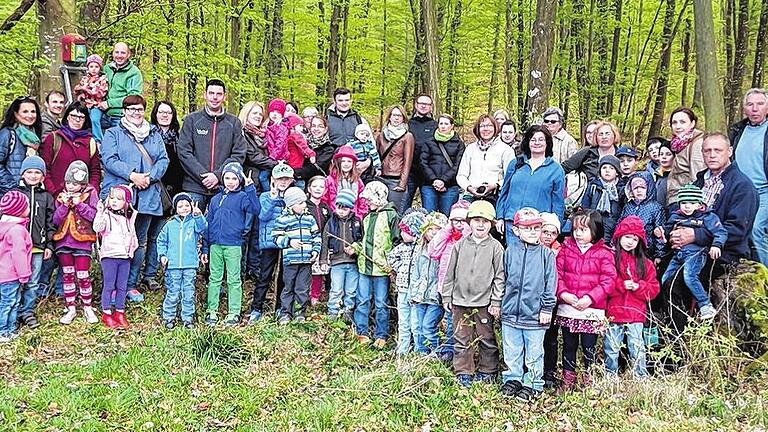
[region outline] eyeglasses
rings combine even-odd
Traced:
[[[74,120],[83,120],[87,117],[84,115],[80,114],[76,114],[73,112],[68,115],[68,117],[72,118]]]
[[[143,107],[126,107],[123,109],[127,112],[139,113],[145,111],[145,108]]]
[[[434,104],[431,102],[422,102],[419,101],[415,102],[419,105],[421,105],[430,106]]]
[[[157,114],[160,115],[171,115],[174,113],[171,111],[158,111]]]
[[[545,119],[544,121],[543,119],[543,123],[548,124],[554,124],[559,123],[559,120],[549,120]]]
[[[482,124],[478,127],[481,128],[494,128],[494,125],[492,124]]]

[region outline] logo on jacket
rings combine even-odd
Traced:
[[[199,135],[208,135],[208,132],[210,131],[203,129],[197,129],[196,132]]]

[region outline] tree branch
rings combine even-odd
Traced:
[[[0,27],[0,34],[5,33],[12,29],[19,20],[21,20],[26,13],[34,4],[36,0],[22,0],[22,2],[10,16],[4,21]]]

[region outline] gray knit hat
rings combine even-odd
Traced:
[[[599,168],[606,164],[610,165],[615,168],[617,174],[621,174],[620,160],[616,156],[612,155],[607,155],[599,158]]]
[[[85,185],[89,182],[88,175],[88,167],[84,162],[79,160],[74,160],[69,166],[66,171],[64,178],[65,182]]]
[[[290,208],[307,200],[306,194],[298,187],[289,187],[285,192],[284,196],[284,200],[286,208]]]

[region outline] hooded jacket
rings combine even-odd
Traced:
[[[664,241],[654,236],[653,232],[656,227],[663,227],[666,220],[666,212],[664,207],[658,203],[656,196],[656,186],[651,174],[646,171],[639,171],[631,175],[627,181],[625,188],[625,192],[627,199],[626,203],[617,222],[618,223],[626,217],[630,215],[638,216],[644,222],[645,233],[648,240],[648,256],[653,259],[663,256],[665,245]],[[640,202],[636,202],[632,197],[631,190],[631,183],[634,178],[642,178],[645,182],[647,186],[646,198]]]
[[[478,243],[471,235],[462,239],[454,245],[441,292],[443,303],[472,308],[491,306],[500,307],[504,290],[504,250],[500,243],[489,235]]]
[[[617,180],[617,188],[618,200],[610,200],[610,211],[604,211],[600,212],[603,219],[604,230],[605,234],[604,238],[606,242],[610,244],[611,239],[616,226],[617,220],[621,214],[622,207],[620,206],[621,197],[625,192]],[[605,192],[603,182],[599,177],[591,180],[586,189],[581,201],[581,205],[583,208],[596,210],[597,206]]]
[[[113,62],[107,64],[102,68],[105,74],[108,82],[108,90],[106,99],[108,106],[106,113],[107,115],[121,117],[122,115],[122,106],[124,98],[129,95],[142,95],[143,91],[143,77],[141,71],[129,59],[124,66],[119,67]]]
[[[438,277],[439,261],[433,259],[429,256],[427,248],[422,247],[423,236],[417,245],[412,257],[413,261],[410,288],[410,297],[412,302],[426,304],[440,305],[440,293],[438,283]]]
[[[502,323],[518,328],[526,328],[530,329],[549,328],[549,323],[542,326],[539,322],[539,314],[543,312],[551,315],[557,301],[555,297],[557,277],[556,261],[554,253],[549,249],[539,244],[533,245],[520,241],[509,243],[505,253],[506,283],[501,305],[501,319]]]
[[[206,217],[208,225],[203,244],[203,253],[208,253],[210,245],[233,246],[242,246],[246,225],[246,214],[259,214],[261,206],[256,191],[254,184],[245,187],[230,191],[222,187],[219,193],[211,199]]]
[[[272,234],[276,221],[283,211],[285,204],[282,193],[275,197],[272,196],[270,191],[261,193],[259,197],[260,205],[259,216],[259,249],[279,249],[275,242]]]
[[[135,229],[135,222],[138,212],[134,210],[129,220],[123,215],[116,214],[108,209],[104,208],[96,213],[93,223],[93,228],[95,232],[99,234],[101,239],[100,243],[99,254],[100,258],[117,258],[126,259],[133,258],[135,250],[138,248],[138,241]]]
[[[31,260],[32,240],[29,233],[24,225],[26,219],[4,216],[0,220],[0,260],[3,264],[0,268],[0,283],[11,282],[27,283],[31,275]]]
[[[609,321],[617,324],[628,323],[644,323],[647,319],[647,304],[660,293],[660,285],[656,277],[655,266],[651,260],[645,258],[645,277],[639,280],[635,257],[622,250],[613,292],[609,295],[607,304],[606,315]],[[633,291],[627,290],[624,284],[626,280],[631,280],[639,285],[638,289]]]
[[[392,202],[379,209],[370,211],[362,221],[362,239],[353,245],[358,254],[357,258],[359,273],[370,276],[388,276],[387,255],[400,236],[399,223],[399,218]]]
[[[247,148],[242,131],[242,126],[238,118],[225,112],[218,115],[212,115],[204,108],[199,111],[190,114],[185,117],[177,145],[177,153],[185,174],[182,184],[184,191],[210,195],[214,195],[216,191],[205,188],[202,183],[202,175],[213,171],[220,180],[222,176],[222,169],[228,162],[244,162]]]
[[[207,230],[208,224],[206,218],[202,215],[195,216],[190,214],[184,217],[177,215],[170,218],[163,227],[158,235],[157,244],[157,253],[159,258],[164,256],[168,258],[167,269],[197,269],[199,264],[198,243]]]
[[[53,223],[53,215],[55,206],[53,197],[45,189],[42,185],[30,186],[21,181],[17,189],[26,195],[30,203],[29,230],[32,240],[33,247],[41,250],[48,249],[54,251],[54,245],[53,236],[56,231],[56,227]]]
[[[568,237],[564,241],[556,259],[558,279],[557,284],[557,299],[562,300],[562,294],[567,293],[573,294],[580,298],[587,295],[592,301],[591,309],[606,310],[608,296],[613,292],[616,278],[616,271],[613,252],[604,242],[598,240],[583,254],[579,248],[576,242],[572,237]]]

